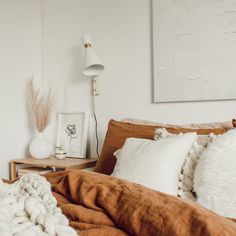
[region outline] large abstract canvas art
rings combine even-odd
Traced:
[[[152,0],[153,22],[153,27],[154,85],[154,102],[202,101],[207,100],[219,100],[236,99],[236,0]]]

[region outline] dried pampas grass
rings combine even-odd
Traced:
[[[27,92],[28,94],[31,111],[33,121],[38,131],[39,132],[43,132],[45,129],[49,124],[52,112],[53,104],[51,91],[50,89],[45,97],[41,97],[39,93],[40,93],[39,89],[36,89],[34,85],[33,79],[32,79],[27,82]]]

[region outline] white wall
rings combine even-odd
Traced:
[[[40,78],[41,66],[41,2],[38,0],[0,0],[0,106],[1,110],[0,123],[0,140],[1,154],[0,177],[8,178],[9,160],[23,157],[31,137],[31,132],[32,128],[27,114],[25,94],[25,81],[34,73],[36,77]]]
[[[85,33],[89,33],[93,38],[95,50],[105,64],[106,68],[103,74],[100,78],[100,90],[101,94],[97,99],[97,109],[99,120],[99,132],[101,140],[103,139],[108,120],[111,118],[120,119],[126,117],[132,117],[174,123],[200,122],[228,120],[235,116],[235,101],[156,104],[152,104],[152,67],[151,42],[150,1],[145,0],[50,0],[50,1],[44,0],[44,22],[43,26],[44,32],[44,42],[43,46],[44,52],[43,58],[44,74],[44,81],[49,81],[56,86],[61,96],[59,108],[77,110],[86,109],[90,107],[90,81],[82,75],[82,49],[80,41],[80,37]],[[65,87],[66,89],[66,95],[64,100],[62,95]]]
[[[235,115],[236,101],[162,104],[152,104],[151,33],[150,28],[150,2],[145,0],[30,0],[0,0],[0,85],[1,91],[0,95],[1,113],[0,121],[1,127],[0,140],[2,161],[0,167],[0,176],[6,177],[8,169],[8,160],[23,156],[32,135],[25,100],[25,81],[34,72],[36,78],[41,78],[41,49],[42,51],[42,77],[45,85],[53,85],[57,92],[57,109],[77,110],[90,109],[90,80],[82,75],[82,46],[80,40],[81,35],[88,33],[92,35],[95,50],[106,65],[106,69],[100,79],[100,89],[101,94],[97,99],[97,108],[99,123],[99,135],[102,142],[106,129],[107,123],[110,118],[120,119],[126,117],[131,117],[177,123],[229,120]],[[51,133],[54,132],[55,120],[51,127]],[[43,14],[41,19],[41,1],[43,5]]]

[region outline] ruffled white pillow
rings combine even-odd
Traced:
[[[196,196],[193,190],[193,179],[194,173],[199,157],[201,154],[212,140],[216,137],[213,133],[209,135],[198,135],[197,138],[190,149],[186,158],[180,174],[179,175],[179,185],[178,196],[184,199],[190,200],[192,201],[196,201]],[[164,128],[159,128],[155,130],[154,140],[159,140],[175,136],[182,135],[184,134],[182,133],[178,134],[174,134],[170,133]]]

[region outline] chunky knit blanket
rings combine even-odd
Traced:
[[[77,233],[72,228],[68,226],[68,220],[57,206],[57,202],[51,192],[51,187],[45,178],[36,174],[27,174],[19,179],[18,181],[12,184],[3,183],[0,179],[0,236],[49,236],[77,236]]]

